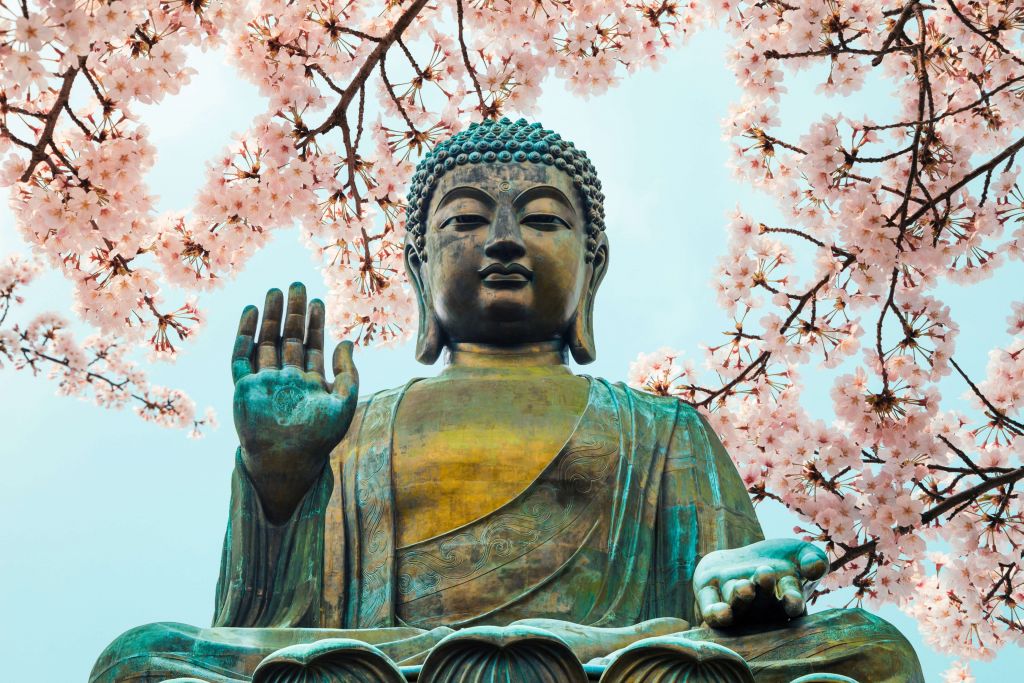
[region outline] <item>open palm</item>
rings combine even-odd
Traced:
[[[243,451],[243,459],[268,513],[275,517],[287,516],[321,470],[330,452],[342,439],[351,421],[358,395],[358,374],[353,364],[351,342],[342,342],[335,349],[332,363],[335,382],[329,384],[325,373],[323,348],[325,311],[323,303],[315,298],[307,308],[305,287],[299,282],[289,288],[287,310],[282,331],[283,296],[280,290],[272,289],[267,294],[262,323],[257,337],[258,309],[250,305],[243,310],[232,357],[232,373],[235,386],[233,407],[234,421]]]

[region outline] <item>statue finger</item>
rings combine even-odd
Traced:
[[[792,575],[785,575],[778,579],[776,594],[787,616],[791,618],[799,617],[805,613],[806,609],[805,601],[801,585],[798,579]]]
[[[301,283],[295,282],[289,287],[287,309],[283,328],[281,352],[282,367],[289,366],[304,368],[304,343],[303,339],[306,323],[306,302],[307,298],[305,286]]]
[[[254,338],[258,321],[258,309],[251,305],[244,308],[241,315],[237,334],[232,354],[231,364],[232,376],[235,383],[253,371],[252,362],[252,354],[254,346]]]
[[[762,565],[756,569],[751,579],[754,584],[762,591],[767,594],[773,593],[775,589],[777,581],[777,577],[775,569],[767,565]]]
[[[808,543],[802,550],[799,556],[798,566],[802,577],[809,581],[815,581],[819,580],[825,576],[829,569],[829,565],[828,558],[824,551],[817,547]]]
[[[308,320],[308,327],[305,342],[306,371],[316,373],[323,378],[325,371],[323,349],[324,342],[325,308],[323,302],[319,299],[314,299],[309,303]]]
[[[353,342],[345,340],[341,342],[336,346],[333,356],[332,364],[334,375],[334,392],[340,396],[352,397],[358,394],[359,376],[353,360]]]
[[[731,607],[735,610],[752,602],[755,597],[757,592],[754,583],[747,579],[732,579],[724,583],[721,591],[724,602],[728,603]]]
[[[722,596],[717,587],[712,585],[706,585],[698,592],[698,606],[704,621],[712,628],[724,628],[731,625],[733,616],[731,606],[722,600]]]
[[[280,322],[283,309],[283,295],[281,291],[275,288],[268,291],[263,312],[263,319],[259,334],[257,352],[257,370],[274,369],[279,367],[278,347],[280,338]]]

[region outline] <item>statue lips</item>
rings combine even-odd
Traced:
[[[533,272],[525,266],[519,263],[504,264],[500,263],[492,263],[479,270],[484,286],[497,289],[512,289],[524,287],[533,280]]]

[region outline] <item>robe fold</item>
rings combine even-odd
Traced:
[[[268,522],[239,457],[233,481],[231,509],[218,587],[215,626],[352,628],[463,626],[482,623],[502,625],[522,618],[552,618],[595,626],[623,626],[658,617],[680,617],[694,622],[691,580],[696,563],[709,551],[746,545],[763,537],[747,493],[732,462],[712,430],[693,408],[673,398],[657,397],[599,379],[591,379],[587,405],[569,437],[544,470],[518,496],[483,517],[451,531],[402,548],[396,548],[391,459],[394,426],[399,404],[409,386],[378,393],[361,403],[346,436],[290,520],[278,526]]]

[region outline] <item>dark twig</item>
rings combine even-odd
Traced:
[[[44,127],[35,145],[25,170],[19,178],[20,182],[27,182],[31,177],[37,165],[47,157],[46,149],[52,141],[54,131],[62,110],[67,103],[76,77],[85,64],[85,57],[80,57],[78,67],[69,67],[63,77],[61,88],[46,119]]]
[[[472,81],[479,101],[481,113],[486,115],[486,106],[481,87],[475,70],[470,63],[468,49],[464,37],[464,9],[462,0],[456,0],[457,20],[458,38],[465,67],[470,75]]]

